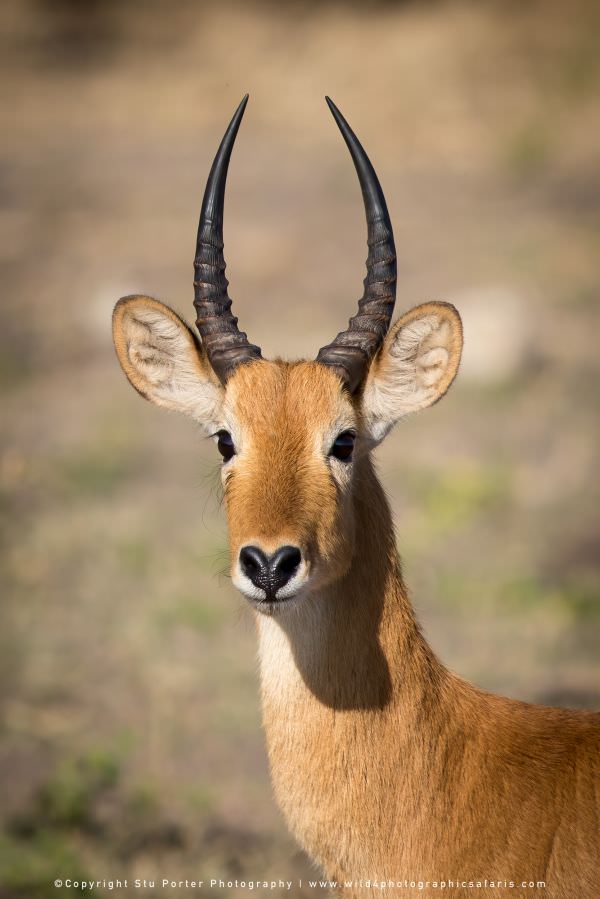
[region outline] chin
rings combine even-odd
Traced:
[[[305,596],[301,590],[299,592],[283,599],[276,599],[272,600],[266,599],[258,601],[253,599],[248,600],[252,607],[259,613],[266,616],[273,617],[284,616],[290,611],[298,609],[305,600]]]

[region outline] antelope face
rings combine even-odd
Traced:
[[[350,499],[355,453],[360,453],[360,421],[353,404],[336,373],[315,361],[291,364],[263,361],[240,367],[227,385],[221,427],[217,433],[218,447],[223,457],[222,472],[229,526],[233,583],[249,598],[262,604],[287,601],[342,575],[351,560],[353,544],[353,525]]]
[[[394,243],[385,201],[375,174],[360,144],[337,109],[329,103],[355,162],[367,213],[369,252],[365,290],[358,313],[332,343],[320,350],[316,360],[291,363],[263,360],[259,348],[250,344],[231,313],[222,248],[222,222],[225,180],[231,150],[245,106],[244,99],[229,126],[211,170],[203,202],[195,263],[197,324],[202,340],[168,307],[148,296],[123,297],[113,314],[113,335],[119,361],[131,383],[142,395],[158,405],[191,415],[217,443],[229,526],[232,581],[259,610],[272,613],[341,578],[351,564],[354,542],[353,486],[360,475],[361,461],[402,416],[433,403],[446,392],[458,369],[462,344],[461,320],[453,306],[431,302],[410,311],[389,328],[395,297],[396,269]]]

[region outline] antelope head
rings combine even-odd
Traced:
[[[131,296],[119,300],[113,314],[113,337],[120,364],[133,387],[152,403],[192,416],[215,441],[222,460],[221,472],[229,527],[232,577],[234,583],[258,610],[271,614],[302,602],[304,597],[342,578],[350,566],[356,539],[355,497],[372,450],[401,417],[435,403],[446,392],[457,372],[462,346],[462,330],[458,312],[448,303],[431,302],[411,309],[390,326],[396,293],[396,256],[391,224],[380,184],[365,151],[333,102],[327,101],[353,159],[363,195],[368,233],[367,274],[358,310],[345,329],[311,361],[263,360],[259,347],[250,343],[231,311],[223,250],[223,210],[226,179],[230,156],[247,100],[246,96],[238,108],[224,136],[210,172],[202,204],[195,257],[195,304],[199,337],[169,308],[151,297]]]

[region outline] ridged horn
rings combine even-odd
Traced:
[[[358,304],[358,313],[349,320],[348,328],[338,334],[332,343],[320,349],[316,361],[336,368],[343,378],[351,392],[355,392],[360,386],[367,372],[371,360],[381,345],[389,327],[394,308],[396,291],[396,255],[392,228],[383,192],[369,158],[345,119],[330,98],[326,97],[328,105],[347,145],[354,163],[363,195],[368,231],[368,244],[367,273],[364,283],[364,293]]]
[[[194,264],[194,304],[197,314],[196,321],[210,364],[223,385],[238,365],[262,357],[260,348],[249,343],[246,334],[237,328],[237,318],[231,313],[231,300],[227,293],[228,283],[225,273],[226,266],[223,251],[223,213],[225,189],[228,169],[231,154],[248,99],[247,94],[238,107],[226,131],[214,160],[206,185],[200,215]]]

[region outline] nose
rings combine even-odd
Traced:
[[[298,547],[287,545],[281,547],[269,556],[259,547],[251,545],[246,545],[240,550],[239,561],[241,570],[255,586],[265,591],[267,601],[272,601],[276,599],[277,592],[288,583],[297,571],[302,559],[301,553]]]

